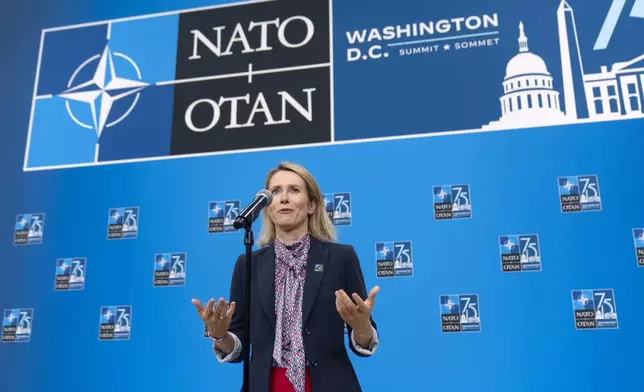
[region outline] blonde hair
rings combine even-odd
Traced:
[[[306,169],[299,165],[287,162],[281,162],[277,167],[270,170],[266,176],[265,185],[267,189],[273,176],[280,171],[288,171],[296,174],[304,181],[309,201],[315,202],[315,208],[313,214],[308,217],[308,230],[310,235],[320,241],[326,242],[331,241],[335,241],[337,237],[334,227],[326,211],[322,192],[312,174]],[[261,247],[272,243],[276,236],[276,230],[274,224],[268,215],[266,208],[263,212],[263,220],[260,237],[258,242]]]

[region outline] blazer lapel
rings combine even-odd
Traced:
[[[303,298],[303,325],[305,325],[312,309],[319,291],[320,285],[326,272],[326,266],[328,258],[328,251],[322,243],[311,237],[311,247],[309,251],[309,255],[307,261],[306,274]]]
[[[275,326],[276,321],[275,312],[275,268],[276,262],[274,249],[271,245],[257,260],[257,283],[259,297],[264,309],[264,310],[270,321],[272,326]]]

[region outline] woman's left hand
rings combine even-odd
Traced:
[[[355,300],[355,304],[343,290],[336,290],[336,308],[339,314],[346,324],[347,324],[358,333],[370,333],[371,327],[371,313],[375,304],[375,297],[380,288],[376,285],[370,292],[367,299],[363,301],[358,294],[353,293],[351,297]]]

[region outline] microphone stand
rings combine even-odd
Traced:
[[[244,302],[244,340],[246,347],[242,347],[243,357],[243,392],[249,392],[249,374],[250,342],[250,322],[251,280],[251,267],[252,249],[254,242],[251,220],[246,219],[244,222],[244,228],[245,232],[244,239],[244,244],[246,249],[245,260],[245,279]]]
[[[272,195],[269,191],[264,189],[258,192],[254,200],[243,210],[239,214],[233,223],[233,227],[238,230],[243,227],[245,231],[244,240],[244,244],[246,249],[245,256],[245,277],[244,300],[244,329],[243,340],[246,347],[242,347],[243,359],[243,381],[242,392],[249,392],[249,374],[251,342],[251,325],[250,321],[251,313],[251,269],[252,247],[254,243],[252,228],[252,224],[258,216],[259,211],[267,204],[272,203]]]

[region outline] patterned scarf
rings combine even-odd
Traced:
[[[303,392],[305,387],[305,355],[302,334],[302,304],[308,254],[310,247],[310,235],[306,234],[292,245],[286,245],[275,238],[274,245],[276,257],[275,286],[276,332],[274,345],[273,358],[274,364],[278,367],[287,368],[286,375],[296,392]]]

